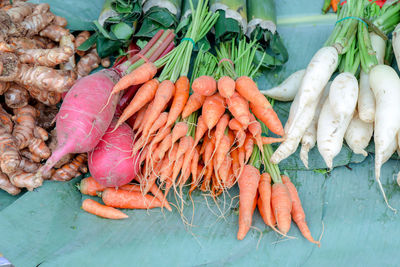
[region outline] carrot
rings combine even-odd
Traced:
[[[341,0],[331,0],[331,2],[332,10],[336,13],[337,12],[337,8],[340,1]]]
[[[267,145],[265,144],[270,144],[280,142],[282,142],[286,139],[284,138],[280,138],[266,137],[262,137],[262,144]]]
[[[101,204],[91,199],[85,199],[82,204],[82,209],[86,211],[87,212],[91,213],[100,217],[111,219],[124,219],[130,217],[124,213],[123,212],[112,207],[109,207]]]
[[[218,170],[218,174],[221,180],[222,185],[226,185],[228,181],[229,175],[229,170],[231,169],[232,163],[232,158],[229,154],[227,155],[226,155],[223,161],[223,162]]]
[[[277,222],[278,227],[281,232],[286,235],[290,228],[291,222],[292,201],[291,200],[289,191],[286,185],[281,183],[275,183],[272,187],[271,203],[273,212]]]
[[[262,107],[266,109],[272,109],[271,105],[267,99],[259,90],[256,83],[249,77],[247,76],[240,76],[236,81],[235,88],[238,93],[244,98],[251,103],[258,106]]]
[[[228,114],[224,114],[218,122],[216,126],[215,135],[216,144],[215,145],[215,150],[217,150],[221,141],[222,137],[223,138],[225,130],[228,125],[229,121],[229,116]]]
[[[231,113],[241,124],[246,129],[250,121],[249,118],[250,115],[249,106],[248,102],[241,96],[237,93],[236,92],[228,99],[227,100],[228,108]]]
[[[240,170],[239,155],[239,151],[238,149],[234,149],[231,151],[232,161],[232,170],[235,177],[239,177]]]
[[[181,142],[185,143],[182,145],[184,150],[186,149],[184,156],[184,159],[182,167],[182,174],[187,174],[188,172],[190,176],[190,168],[191,160],[194,154],[192,149],[194,141],[193,137],[189,136],[184,136],[186,137],[182,138],[180,142]],[[187,181],[183,181],[182,180],[178,183],[182,185]],[[181,143],[180,146],[178,147],[181,147]]]
[[[251,110],[257,118],[261,120],[272,132],[278,135],[283,136],[284,134],[284,130],[282,124],[274,110],[272,108],[265,108],[261,106],[254,105],[253,103],[250,103],[250,108]]]
[[[199,148],[196,146],[194,150],[193,155],[191,159],[190,168],[192,176],[192,180],[194,181],[196,179],[197,175],[198,166],[199,156]]]
[[[130,117],[140,110],[142,108],[153,99],[157,91],[157,89],[159,85],[159,83],[157,79],[153,79],[149,81],[148,81],[139,88],[134,97],[131,101],[130,104],[126,107],[118,120],[117,124],[116,124],[115,128],[117,128]]]
[[[255,167],[251,165],[245,165],[245,166],[238,180],[239,190],[239,229],[237,235],[237,240],[243,240],[250,228],[252,223],[252,218],[254,210],[254,204],[258,186],[260,178],[260,174],[259,170]]]
[[[217,85],[215,80],[213,77],[204,75],[195,79],[192,84],[192,91],[196,93],[205,96],[211,96],[215,93],[217,89]]]
[[[186,122],[178,122],[174,127],[172,131],[172,145],[179,139],[186,135],[188,130],[188,126]]]
[[[208,128],[204,121],[203,116],[200,115],[198,118],[197,125],[195,133],[194,146],[196,146],[204,135]]]
[[[165,107],[175,93],[175,86],[172,82],[168,80],[163,80],[165,81],[161,82],[159,86],[153,101],[152,109],[149,112],[149,116],[145,122],[144,120],[143,133],[144,135],[148,135],[149,130],[154,122],[160,114],[165,108]]]
[[[178,156],[176,159],[173,168],[172,176],[169,181],[169,183],[167,179],[167,183],[166,186],[164,193],[165,191],[165,197],[166,197],[172,185],[174,185],[177,177],[178,177],[178,175],[181,170],[183,164],[184,158],[183,154],[182,156],[178,158]]]
[[[160,182],[164,182],[171,178],[173,172],[174,162],[176,158],[176,154],[178,149],[178,147],[175,147],[172,151],[169,160],[168,157],[166,157],[162,160],[166,162],[163,164],[162,165],[160,178]]]
[[[116,83],[112,91],[111,95],[112,95],[118,92],[127,88],[132,85],[136,85],[144,83],[148,81],[154,77],[157,72],[157,67],[151,62],[147,62],[123,77]]]
[[[142,133],[145,123],[147,122],[149,117],[151,113],[149,112],[151,111],[153,106],[154,100],[153,101],[149,103],[145,112],[145,114],[143,118],[142,123],[139,127],[139,128],[136,132],[134,140],[136,140],[136,137],[141,133]]]
[[[217,93],[215,94],[207,97],[203,105],[202,112],[202,114],[204,121],[210,131],[213,127],[214,127],[225,112],[225,102],[223,98]]]
[[[223,135],[221,142],[219,146],[216,151],[216,155],[215,157],[216,161],[215,162],[215,166],[216,170],[219,170],[223,162],[225,157],[229,152],[231,144],[231,143],[228,136],[227,135]]]
[[[190,96],[182,112],[182,118],[186,118],[191,114],[201,108],[206,98],[206,97],[197,93],[193,92]]]
[[[262,135],[261,137],[262,131],[261,124],[256,120],[252,114],[250,116],[251,123],[248,127],[250,133],[252,134],[255,141],[263,156],[264,156],[263,148]]]
[[[138,129],[142,125],[144,117],[145,117],[146,112],[148,105],[147,103],[146,105],[141,108],[137,114],[137,116],[134,123],[133,128],[134,131]]]
[[[191,136],[185,136],[180,139],[180,140],[178,148],[177,155],[176,157],[178,158],[182,156],[191,148],[192,148],[194,140],[193,139]]]
[[[190,85],[189,80],[186,76],[182,76],[176,81],[175,85],[176,91],[175,89],[175,94],[169,113],[168,119],[165,127],[171,126],[176,120],[183,110],[187,101],[189,97],[189,93]]]
[[[204,192],[211,189],[210,188],[211,180],[213,172],[213,161],[211,160],[208,165],[205,166],[206,170],[206,171],[205,175],[204,180],[201,186],[201,190]]]
[[[229,122],[229,124],[228,125],[231,130],[236,130],[236,131],[240,130],[244,130],[245,129],[241,123],[235,118],[232,118]]]
[[[108,188],[103,191],[98,195],[101,196],[104,203],[108,206],[117,208],[130,209],[148,209],[162,206],[160,201],[156,198],[149,195],[144,195],[140,192],[121,190],[112,188]]]
[[[239,147],[238,156],[240,168],[239,175],[238,174],[237,179],[240,175],[247,161],[246,160],[246,155],[245,146],[241,146],[243,147]]]
[[[263,219],[265,224],[273,228],[276,222],[275,219],[271,206],[271,176],[267,173],[266,173],[261,174],[258,190],[259,192],[258,207],[259,211]]]
[[[169,116],[168,112],[164,112],[159,115],[159,116],[151,126],[150,130],[149,131],[148,135],[151,135],[155,133],[165,125]]]
[[[251,135],[247,134],[246,139],[244,143],[245,155],[245,162],[247,163],[250,158],[250,157],[252,153],[254,144],[254,140]]]
[[[281,175],[283,184],[285,184],[288,189],[292,203],[292,209],[291,214],[294,222],[296,223],[304,237],[311,242],[319,245],[320,247],[320,242],[314,240],[308,227],[305,218],[305,214],[301,204],[300,197],[299,199],[298,193],[295,187],[288,177],[284,175]]]
[[[218,90],[218,91],[222,97],[227,98],[229,98],[234,94],[235,90],[235,81],[231,78],[228,76],[224,76],[219,79],[217,84]]]
[[[172,135],[171,133],[167,135],[160,144],[154,152],[155,160],[158,161],[164,158],[165,153],[171,148],[172,142]]]
[[[192,181],[191,186],[189,191],[189,195],[196,189],[201,180],[202,176],[202,171],[204,167],[202,164],[200,164],[196,166],[197,170],[196,173],[198,174],[197,176],[193,176],[193,170],[192,173]]]
[[[77,186],[81,193],[84,194],[88,195],[95,196],[97,195],[97,191],[103,191],[106,187],[103,186],[97,182],[94,178],[90,176],[90,177],[83,178],[80,182],[78,186]]]
[[[141,192],[141,188],[140,185],[136,184],[127,184],[122,186],[118,189],[129,191]],[[163,201],[164,197],[164,196],[160,189],[154,184],[150,189],[150,191],[155,197],[161,201]],[[168,201],[164,203],[163,202],[163,206],[169,211],[172,211],[172,209]]]

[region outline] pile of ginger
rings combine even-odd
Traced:
[[[81,32],[75,36],[66,29],[67,21],[63,18],[55,15],[51,12],[48,4],[35,4],[22,1],[14,1],[12,6],[8,1],[0,1],[0,171],[0,189],[4,190],[13,195],[19,194],[22,187],[31,190],[42,185],[44,179],[66,181],[87,172],[86,162],[87,158],[86,154],[70,155],[65,156],[50,172],[40,176],[36,174],[46,159],[50,157],[51,153],[57,146],[56,132],[54,123],[58,110],[57,105],[62,100],[62,96],[71,88],[76,79],[87,75],[101,64],[106,68],[110,64],[108,59],[100,59],[94,47],[87,52],[76,49],[90,37],[90,33],[86,31]],[[80,59],[76,64],[77,54]]]

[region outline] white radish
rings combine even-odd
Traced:
[[[328,97],[323,106],[318,120],[317,133],[317,141],[318,149],[326,164],[329,169],[332,169],[334,157],[339,153],[342,147],[344,135],[353,116],[357,102],[358,90],[358,82],[352,73],[340,73],[333,81],[330,88]],[[338,107],[341,99],[346,105],[342,105]],[[339,111],[343,113],[338,113]]]
[[[400,79],[395,70],[389,66],[383,65],[377,65],[370,71],[369,78],[371,88],[374,93],[376,101],[375,126],[374,132],[375,152],[375,176],[386,203],[390,209],[395,210],[389,204],[380,180],[380,173],[381,167],[397,149],[397,135],[400,129]]]
[[[301,140],[301,143],[300,158],[307,169],[308,169],[308,154],[311,149],[315,146],[317,137],[317,127],[319,115],[323,105],[328,96],[329,92],[329,89],[331,85],[331,81],[330,83],[329,81],[325,88],[319,101],[313,118],[311,123],[306,130]]]
[[[395,56],[396,57],[397,65],[400,69],[400,24],[398,24],[392,34],[392,45]]]
[[[373,123],[367,123],[361,120],[357,112],[356,111],[349,125],[345,134],[345,140],[347,144],[353,152],[357,154],[361,154],[367,157],[368,153],[365,150],[369,143],[371,139],[373,132]]]
[[[305,73],[305,69],[302,69],[292,74],[285,80],[279,85],[273,88],[266,90],[261,90],[261,93],[267,96],[280,101],[292,101],[295,97],[301,84],[303,77]]]
[[[369,84],[369,75],[362,70],[361,69],[359,86],[360,88],[359,94],[358,105],[359,118],[363,121],[367,123],[373,123],[375,116],[375,98]],[[371,43],[372,47],[376,54],[378,64],[383,64],[384,60],[386,45],[386,41],[384,40],[378,35],[372,32],[370,34]]]
[[[339,74],[333,81],[329,93],[329,98],[330,104],[333,109],[334,114],[339,117],[339,120],[343,120],[346,116],[351,118],[354,112],[358,97],[358,82],[356,78],[353,74],[348,72],[344,72]]]
[[[359,89],[358,108],[359,114],[359,118],[363,121],[367,123],[371,123],[374,122],[375,116],[375,97],[370,87],[369,82],[369,75],[363,71],[361,71],[360,74]]]
[[[384,64],[384,60],[386,47],[386,41],[381,37],[373,32],[371,32],[370,35],[371,44],[374,51],[375,51],[378,63],[379,64]]]
[[[285,141],[281,143],[270,159],[272,163],[277,164],[282,160],[286,158],[295,152],[302,137],[305,131],[310,124],[314,116],[315,112],[321,93],[338,65],[338,54],[336,48],[332,47],[323,47],[315,54],[308,65],[298,92],[291,107],[288,121],[285,127]]]

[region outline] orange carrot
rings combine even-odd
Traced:
[[[91,213],[100,217],[111,219],[124,219],[130,217],[124,213],[123,212],[112,207],[109,207],[101,204],[91,199],[85,199],[82,204],[82,209],[86,211],[87,212]]]
[[[200,115],[198,118],[197,125],[195,133],[194,146],[196,146],[204,135],[208,128],[204,121],[203,116]]]
[[[164,191],[165,197],[166,197],[171,187],[175,184],[176,178],[177,178],[179,173],[181,170],[183,164],[184,158],[183,154],[181,157],[177,158],[176,159],[174,164],[172,176],[169,181],[170,181],[168,184],[168,180]]]
[[[249,115],[250,117],[249,105],[246,99],[245,100],[242,96],[235,92],[229,99],[227,99],[228,108],[231,113],[241,124],[246,129],[249,123]]]
[[[144,121],[143,132],[144,135],[148,135],[148,133],[152,125],[157,118],[160,114],[165,108],[166,104],[170,101],[175,92],[175,87],[174,85],[171,81],[167,80],[163,80],[165,81],[161,82],[155,95],[153,102],[152,109],[148,112],[150,113],[147,119],[147,120]]]
[[[186,118],[191,114],[201,108],[206,98],[206,97],[197,93],[193,92],[190,96],[182,112],[182,118]]]
[[[252,223],[252,218],[254,210],[254,206],[255,198],[257,194],[257,190],[260,178],[260,174],[259,170],[255,167],[251,165],[245,165],[245,166],[238,180],[239,190],[239,229],[237,235],[237,240],[243,240],[250,228]]]
[[[252,153],[254,144],[254,140],[252,136],[248,134],[247,133],[246,139],[244,143],[245,155],[245,162],[247,163],[250,158],[250,157]]]
[[[175,89],[175,94],[169,113],[168,119],[165,127],[171,126],[176,120],[183,110],[188,99],[190,86],[189,80],[186,76],[182,76],[176,81],[175,85],[176,91]]]
[[[301,204],[300,197],[299,199],[298,193],[295,187],[288,177],[284,175],[282,175],[282,180],[288,189],[292,203],[292,209],[291,213],[293,220],[298,226],[301,232],[305,238],[311,242],[319,245],[320,247],[320,242],[314,240],[308,227],[305,218],[305,214]]]
[[[255,104],[250,103],[250,106],[251,110],[257,118],[261,120],[272,132],[278,135],[283,136],[284,134],[284,130],[282,124],[277,115],[275,111],[271,108],[265,108],[261,106],[253,105]]]
[[[245,146],[241,146],[243,147],[239,147],[238,153],[238,157],[240,166],[240,169],[239,174],[237,178],[239,177],[245,165],[246,161],[246,155]]]
[[[227,135],[223,135],[219,146],[216,151],[215,162],[216,167],[215,165],[216,170],[219,170],[223,162],[225,157],[228,153],[230,149],[231,145],[231,143],[228,136]]]
[[[160,144],[154,152],[154,157],[156,161],[158,161],[164,158],[165,153],[171,148],[172,142],[172,135],[171,133],[167,135]]]
[[[171,133],[171,127],[170,127],[162,129],[158,132],[157,132],[156,136],[155,136],[150,144],[150,146],[152,146],[159,143],[160,142],[165,139],[167,135]]]
[[[176,157],[178,158],[182,156],[191,148],[192,148],[194,140],[193,139],[191,136],[185,136],[180,139],[180,140],[178,148],[177,155]]]
[[[275,183],[272,187],[271,202],[273,213],[276,219],[278,227],[281,232],[286,235],[290,228],[291,222],[292,201],[291,200],[289,191],[286,185],[282,183]]]
[[[191,172],[193,181],[196,179],[197,175],[198,166],[199,156],[199,147],[196,146],[193,152],[193,155],[191,160],[190,167]]]
[[[234,131],[243,130],[245,129],[241,123],[235,118],[232,118],[229,122],[229,124],[228,125],[231,130],[236,130]]]
[[[155,197],[161,201],[163,201],[164,197],[164,196],[160,189],[155,184],[151,187],[150,191]],[[130,191],[141,192],[141,188],[140,185],[136,184],[127,184],[120,187],[118,188],[123,190]],[[172,209],[168,201],[166,201],[163,205],[168,211],[172,211]]]
[[[213,161],[211,160],[208,165],[205,166],[206,170],[205,177],[200,189],[204,192],[210,190],[211,178],[212,178],[213,170]]]
[[[218,170],[218,174],[221,180],[222,185],[226,185],[228,181],[229,175],[229,170],[231,169],[232,163],[232,158],[229,154],[227,155],[226,155],[223,161],[223,162]]]
[[[172,145],[179,139],[186,135],[188,130],[188,126],[186,122],[178,122],[174,127],[172,131]]]
[[[134,154],[135,154],[149,142],[150,136],[156,132],[159,129],[164,126],[167,120],[168,114],[167,112],[164,112],[160,114],[160,115],[156,120],[151,127],[149,131],[148,136],[143,135],[135,142],[132,150]]]
[[[229,120],[230,119],[228,114],[224,114],[218,122],[216,126],[215,135],[216,144],[215,145],[215,150],[218,149],[220,143],[222,138],[223,138],[226,127],[228,126]]]
[[[218,91],[222,97],[227,98],[229,98],[234,94],[235,90],[235,81],[231,78],[228,76],[222,76],[218,81],[217,88],[218,86]]]
[[[262,137],[262,144],[267,145],[265,144],[270,144],[280,142],[282,142],[286,139],[284,138],[280,138],[266,137]]]
[[[251,103],[255,105],[260,106],[266,109],[268,108],[271,109],[273,108],[267,99],[259,90],[256,83],[249,77],[245,76],[240,76],[236,81],[235,88],[238,93],[244,98]]]
[[[192,91],[196,93],[205,96],[209,96],[213,95],[216,91],[217,90],[217,86],[216,82],[214,78],[210,76],[203,75],[195,79],[192,84]]]
[[[255,141],[263,156],[264,156],[263,144],[262,139],[262,135],[261,137],[262,131],[261,124],[256,120],[252,114],[251,113],[250,118],[251,121],[248,127],[249,132],[252,134]]]
[[[134,141],[135,139],[136,141],[136,137],[141,133],[142,133],[144,126],[148,120],[149,117],[151,113],[149,112],[151,111],[153,106],[154,100],[153,101],[149,103],[145,112],[145,114],[143,118],[142,123],[139,127],[139,128],[136,132]]]
[[[259,192],[258,207],[259,211],[263,219],[265,224],[269,226],[274,228],[275,223],[276,223],[274,215],[272,211],[271,204],[271,179],[270,174],[266,173],[261,174],[258,190]]]
[[[146,82],[153,78],[157,72],[157,67],[151,62],[149,62],[142,65],[128,74],[122,77],[115,85],[111,94],[114,94],[129,87],[130,86],[134,85],[138,85]]]
[[[138,113],[134,123],[133,128],[134,131],[138,129],[139,129],[140,125],[142,125],[144,117],[145,117],[146,112],[148,105],[147,103],[146,105],[141,108]]]
[[[207,97],[203,105],[202,112],[202,116],[206,125],[207,125],[208,129],[210,130],[214,127],[225,112],[225,102],[223,98],[217,93],[215,94]]]
[[[240,170],[239,155],[239,151],[238,149],[234,149],[231,151],[232,161],[232,170],[235,177],[239,177]]]
[[[331,2],[332,10],[336,13],[337,12],[337,8],[340,1],[341,0],[331,0]]]
[[[182,174],[187,174],[188,172],[190,176],[190,170],[191,158],[192,160],[194,150],[192,150],[193,145],[194,141],[193,137],[189,136],[185,136],[180,140],[180,144],[182,142],[184,144],[180,145],[182,144],[179,145],[178,152],[177,154],[179,155],[179,149],[185,150],[184,159],[182,167]],[[183,185],[186,181],[187,180],[183,181],[178,182]]]
[[[198,174],[195,176],[193,176],[193,171],[192,174],[192,181],[191,186],[189,191],[189,195],[196,189],[202,178],[202,171],[204,167],[202,164],[198,164],[200,165],[196,166],[197,170],[196,173]]]
[[[148,81],[139,88],[134,97],[131,101],[129,105],[126,107],[118,120],[117,124],[116,124],[115,128],[117,128],[130,117],[140,110],[140,109],[152,100],[156,94],[159,83],[157,79],[153,79],[149,81]]]
[[[140,192],[122,190],[111,188],[107,188],[100,194],[104,203],[108,206],[117,208],[130,209],[148,209],[162,206],[160,201],[156,198],[149,195],[144,195]]]
[[[166,157],[162,160],[166,162],[163,164],[162,165],[160,178],[160,182],[164,183],[166,181],[171,178],[173,172],[174,162],[176,158],[176,154],[178,149],[178,147],[175,147],[172,151],[169,160],[168,157]]]
[[[103,191],[106,187],[103,186],[97,182],[94,178],[90,176],[90,177],[83,178],[78,186],[79,189],[82,194],[91,195],[91,196],[95,196],[97,195],[97,191]]]

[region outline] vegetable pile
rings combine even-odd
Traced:
[[[39,177],[36,173],[45,160],[49,158],[57,146],[57,136],[54,123],[63,94],[69,90],[77,78],[85,76],[100,65],[101,61],[94,48],[88,52],[80,51],[75,49],[90,36],[89,32],[81,32],[75,37],[66,28],[67,22],[64,18],[57,16],[50,12],[49,4],[35,4],[22,1],[16,1],[11,5],[3,0],[0,12],[1,27],[0,32],[0,92],[2,96],[0,110],[1,124],[0,165],[1,169],[0,178],[0,188],[14,195],[19,194],[22,187],[31,190],[42,185],[43,180],[49,179],[59,181],[67,181],[88,171],[86,164],[87,154],[66,154],[53,166]],[[75,51],[79,56],[80,60],[76,63]],[[102,63],[107,65],[107,59]]]
[[[279,87],[286,90],[273,90],[264,92],[270,96],[282,100],[291,100],[296,92],[285,128],[285,139],[271,157],[271,162],[278,163],[295,152],[301,142],[301,158],[305,166],[308,167],[308,151],[317,144],[318,149],[326,164],[329,169],[333,169],[333,160],[340,151],[345,140],[349,147],[356,153],[367,155],[365,150],[374,134],[375,152],[375,176],[388,207],[394,210],[387,201],[380,179],[380,171],[381,167],[399,147],[398,135],[400,128],[400,112],[398,104],[400,100],[400,80],[398,74],[390,65],[391,46],[387,36],[393,32],[393,49],[398,51],[399,43],[395,29],[400,20],[400,1],[389,2],[381,7],[368,1],[353,1],[344,4],[338,12],[338,20],[332,33],[323,48],[316,52],[303,74],[296,73],[291,76]],[[333,75],[338,69],[338,76]]]

